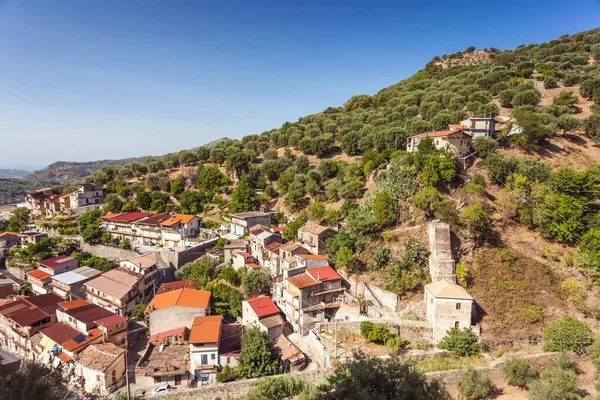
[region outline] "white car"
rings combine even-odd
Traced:
[[[165,393],[171,390],[172,389],[170,385],[165,383],[155,387],[152,392],[154,394],[160,394]]]

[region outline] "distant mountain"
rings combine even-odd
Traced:
[[[137,158],[129,158],[114,160],[104,160],[85,162],[75,162],[59,161],[52,164],[41,170],[33,172],[25,178],[29,180],[66,182],[70,180],[83,178],[93,173],[104,166],[124,165],[133,162],[141,162],[147,157],[139,157]]]
[[[31,173],[31,171],[22,170],[14,169],[0,169],[0,178],[21,178],[25,177]]]

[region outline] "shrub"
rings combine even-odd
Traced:
[[[562,369],[558,367],[552,367],[545,370],[541,373],[539,381],[545,382],[549,382],[554,388],[564,395],[574,394],[578,389],[578,380],[577,376],[574,371]]]
[[[386,343],[391,336],[391,335],[387,328],[382,324],[374,324],[372,328],[369,332],[367,338],[370,341],[381,344]]]
[[[376,248],[372,256],[376,264],[379,269],[383,267],[387,264],[388,264],[391,258],[391,254],[389,249],[388,248],[384,246],[379,246],[381,247]]]
[[[543,351],[565,351],[569,350],[576,351],[580,351],[592,343],[592,331],[588,325],[569,316],[565,316],[563,319],[553,321],[547,325],[544,330],[542,338],[544,343],[543,346]]]
[[[546,89],[550,89],[558,87],[558,79],[552,76],[546,76],[543,78],[544,86]]]
[[[386,342],[386,346],[393,352],[398,352],[408,345],[409,341],[405,340],[399,336],[395,335],[390,337],[389,337]]]
[[[289,376],[281,376],[277,377],[272,377],[264,378],[258,381],[247,394],[243,399],[247,400],[278,399],[282,399],[299,395],[304,389],[307,384],[300,378]]]
[[[578,365],[577,361],[573,359],[566,354],[562,352],[554,361],[555,365],[559,368],[565,370],[570,370],[577,373]]]
[[[487,158],[491,154],[496,153],[498,145],[496,141],[489,137],[485,136],[481,136],[476,138],[473,142],[473,149],[477,152],[479,156],[483,158]]]
[[[506,359],[502,366],[504,377],[508,384],[524,388],[530,383],[537,378],[538,373],[533,367],[528,360],[518,357],[513,357]]]
[[[472,368],[468,368],[460,371],[459,370],[457,386],[462,398],[468,400],[475,400],[482,399],[490,395],[494,391],[495,387],[490,378],[478,371]]]
[[[388,243],[395,241],[396,237],[393,231],[385,231],[381,233],[381,236],[384,241]]]
[[[237,373],[236,369],[230,368],[229,366],[225,366],[221,371],[217,373],[216,378],[217,382],[222,383],[229,382],[234,380],[237,379]]]
[[[438,348],[448,350],[459,356],[474,356],[478,354],[481,349],[481,345],[478,341],[478,337],[468,328],[461,330],[454,328],[449,329],[446,334],[446,335],[438,344]]]
[[[373,328],[374,324],[372,322],[368,321],[362,321],[360,325],[360,335],[366,338],[368,338],[369,334]]]

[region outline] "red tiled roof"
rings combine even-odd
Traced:
[[[252,309],[255,313],[259,319],[265,317],[277,314],[279,314],[279,310],[273,302],[269,296],[263,295],[259,295],[244,300]]]
[[[177,281],[165,283],[162,284],[157,292],[157,294],[165,293],[170,291],[187,288],[188,289],[197,289],[198,283],[194,281],[188,280],[181,281]]]
[[[276,227],[272,228],[272,231],[275,232],[281,232],[286,229],[288,228],[285,226],[281,226],[283,227]]]
[[[101,219],[119,222],[131,222],[146,217],[153,215],[153,214],[145,212],[131,212],[129,213],[113,215],[108,215],[108,214],[103,217],[101,217]]]
[[[172,226],[178,223],[184,224],[188,224],[190,222],[196,217],[195,215],[183,214],[173,214],[169,219],[162,222],[161,223],[162,226]]]
[[[150,216],[142,221],[139,221],[139,223],[149,225],[157,225],[166,220],[170,218],[170,214],[166,213],[161,213]]]
[[[47,268],[53,269],[53,270],[59,267],[64,265],[68,265],[75,262],[79,262],[75,259],[67,256],[62,255],[64,256],[60,256],[40,261],[39,264]]]
[[[42,280],[50,278],[52,275],[43,271],[37,269],[35,270],[34,270],[27,272],[27,275],[39,280]]]
[[[246,266],[252,269],[260,269],[260,266],[255,263],[247,263]]]
[[[252,255],[250,253],[246,252],[239,252],[238,254],[245,258],[252,257]]]
[[[266,248],[266,249],[272,252],[276,252],[279,248],[283,246],[283,244],[275,242],[270,244],[264,247]]]
[[[287,278],[287,282],[300,289],[307,287],[316,285],[318,283],[315,278],[314,280],[310,274],[302,273],[297,275],[290,277]]]
[[[212,316],[199,316],[194,319],[192,327],[190,331],[189,342],[194,344],[203,343],[218,343],[221,331],[222,317],[221,315],[216,315]]]
[[[211,295],[210,291],[187,289],[180,289],[158,294],[153,298],[146,308],[146,312],[156,309],[162,309],[176,306],[208,309],[208,307]]]
[[[81,299],[77,299],[77,300],[61,302],[57,304],[62,308],[66,310],[82,307],[91,304],[86,301]]]
[[[110,316],[98,319],[94,321],[93,322],[100,326],[107,327],[115,325],[119,323],[125,322],[128,320],[127,319],[119,315],[115,314]]]
[[[315,259],[326,260],[327,258],[327,256],[323,255],[303,254],[299,254],[295,256],[304,259]]]
[[[72,361],[71,357],[69,357],[66,353],[62,353],[62,352],[58,354],[58,358],[62,361],[66,363],[68,363]]]
[[[322,282],[326,281],[342,279],[340,275],[332,268],[329,266],[324,266],[326,267],[321,267],[309,269],[306,272],[310,274],[315,280]]]
[[[74,328],[68,324],[63,322],[57,322],[47,328],[41,330],[41,333],[49,338],[58,344],[64,343],[82,334],[83,333]]]
[[[440,131],[427,134],[427,137],[442,137],[451,135],[460,131],[456,129],[449,129],[451,130]]]
[[[86,346],[90,343],[94,341],[103,336],[102,332],[96,328],[88,330],[86,339],[82,341],[76,341],[72,339],[65,342],[61,345],[65,350],[69,351],[73,351]]]
[[[188,328],[184,326],[182,327],[173,329],[168,331],[157,333],[153,335],[150,336],[149,341],[151,342],[162,339],[181,334],[181,333],[185,333],[185,332]]]

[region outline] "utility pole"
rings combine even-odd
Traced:
[[[126,395],[127,400],[131,399],[130,398],[130,393],[129,376],[128,359],[127,355],[128,351],[128,347],[126,347],[125,356],[125,368],[126,388]]]
[[[338,320],[334,321],[334,329],[335,347],[335,358],[337,361],[338,354],[338,350],[337,333],[337,321]]]

